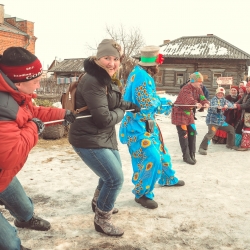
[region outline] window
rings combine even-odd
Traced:
[[[161,85],[162,83],[163,70],[160,70],[159,73],[157,73],[154,77],[154,78],[156,85]]]
[[[213,76],[213,85],[215,86],[219,85],[217,83],[217,78],[222,77],[222,73],[214,73]]]
[[[212,73],[212,84],[214,87],[218,87],[216,86],[218,85],[216,80],[218,79],[216,78],[222,77],[225,70],[226,69],[211,69]]]
[[[176,85],[182,85],[184,82],[184,73],[176,73]]]

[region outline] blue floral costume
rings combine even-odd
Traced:
[[[133,172],[132,181],[135,186],[132,192],[134,193],[137,199],[144,195],[150,199],[154,198],[153,188],[157,180],[160,185],[173,185],[177,183],[179,179],[174,176],[175,172],[172,168],[171,158],[167,149],[160,138],[162,138],[161,133],[155,119],[155,114],[159,113],[168,115],[171,111],[171,101],[164,98],[160,98],[156,93],[156,89],[154,79],[143,69],[137,65],[129,75],[124,95],[124,100],[132,102],[141,107],[141,112],[138,113],[126,112],[120,127],[119,135],[121,143],[127,144],[132,160]],[[152,132],[147,132],[146,127],[146,120],[152,120],[154,126]]]

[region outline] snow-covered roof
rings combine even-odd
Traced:
[[[214,35],[209,35],[207,36],[189,36],[178,38],[160,46],[161,48],[160,52],[166,57],[173,58],[191,58],[208,59],[206,58],[215,59],[250,59],[250,55],[231,44],[218,37]]]
[[[57,64],[48,70],[48,72],[72,72],[70,73],[74,72],[83,73],[84,71],[83,63],[85,59],[86,58],[73,58],[71,59],[65,59],[61,62],[58,64]]]

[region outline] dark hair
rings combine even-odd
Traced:
[[[153,77],[155,75],[159,72],[158,66],[157,65],[151,66],[142,66],[140,65],[145,71]]]

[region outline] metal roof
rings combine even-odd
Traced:
[[[173,58],[186,58],[209,59],[241,59],[246,60],[250,59],[250,55],[240,49],[218,37],[214,35],[208,35],[206,36],[187,36],[176,39],[171,41],[166,44],[161,45],[160,53],[164,54],[164,57]]]
[[[5,21],[4,22],[3,24],[0,24],[0,30],[6,32],[14,33],[16,34],[20,34],[25,36],[29,35],[28,34],[22,31],[16,27],[12,25]]]
[[[84,72],[83,61],[84,63],[85,58],[73,58],[71,59],[65,59],[61,62],[55,66],[48,70],[48,72],[58,72],[56,73],[63,72],[77,72],[81,73]]]

